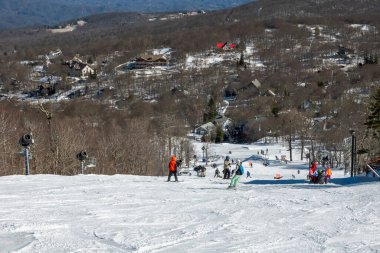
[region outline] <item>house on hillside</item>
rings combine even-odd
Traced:
[[[38,86],[36,93],[37,97],[45,97],[50,96],[56,93],[56,89],[57,83],[43,83]]]
[[[263,94],[265,96],[269,96],[276,97],[277,96],[275,92],[274,92],[270,89],[266,90]]]
[[[248,84],[248,88],[249,87],[253,89],[253,93],[257,95],[261,94],[260,93],[261,85],[261,83],[256,79],[252,81]]]
[[[77,56],[76,56],[71,59],[65,62],[65,63],[68,67],[72,69],[79,70],[83,68],[87,64],[84,61]]]
[[[344,47],[341,45],[337,47],[339,48],[338,49],[335,56],[336,59],[338,64],[350,64],[352,61],[353,56],[354,52],[354,50]]]
[[[214,130],[216,126],[211,122],[209,122],[207,123],[202,125],[196,128],[195,129],[195,134],[202,135],[207,135]]]
[[[229,126],[231,125],[231,119],[228,119],[230,118],[223,116],[225,115],[218,115],[213,122],[216,125],[221,127],[223,131],[227,131]]]
[[[81,72],[81,76],[84,77],[88,77],[95,74],[95,70],[87,65],[86,65],[80,70]]]
[[[56,58],[60,56],[61,54],[62,56],[62,51],[59,49],[58,49],[54,51],[50,51],[46,56],[46,59],[49,60],[55,59]]]
[[[237,46],[236,44],[232,43],[228,44],[228,42],[223,42],[225,43],[219,42],[218,41],[216,45],[218,49],[227,50],[232,50],[236,48]]]
[[[82,77],[88,77],[95,74],[95,70],[86,63],[81,59],[77,56],[75,56],[70,60],[65,62],[65,66],[66,64],[70,69],[74,71],[74,74],[79,75]]]
[[[344,47],[342,45],[338,46],[338,48],[337,55],[342,56],[347,56],[354,53],[354,50]]]
[[[31,71],[30,78],[34,79],[43,77],[44,75],[45,77],[46,71],[46,67],[43,65],[37,65],[33,67]]]
[[[329,118],[317,118],[313,119],[313,129],[316,131],[320,132],[325,131],[329,131],[335,129],[339,127],[339,123],[335,120],[333,118],[327,119]]]
[[[338,122],[332,119],[325,119],[323,122],[323,131],[327,131],[338,128],[339,124]]]
[[[168,65],[168,61],[164,55],[160,54],[161,55],[144,55],[137,57],[136,58],[134,64],[135,62],[135,68],[140,69],[140,68],[144,68],[158,66],[166,66]]]

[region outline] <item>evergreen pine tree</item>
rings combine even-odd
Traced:
[[[223,141],[224,139],[224,134],[223,130],[221,126],[217,126],[216,129],[215,143],[219,143]]]
[[[315,36],[315,37],[319,37],[320,35],[320,29],[318,25],[315,29],[315,34],[314,32]]]
[[[241,52],[239,63],[240,66],[243,66],[245,64],[244,59],[244,54],[245,53]]]
[[[371,100],[370,104],[369,105],[369,114],[367,118],[366,124],[368,128],[373,130],[377,135],[379,138],[380,136],[380,88],[378,88]]]
[[[206,114],[205,112],[204,115],[204,120],[205,122],[209,121],[213,121],[215,118],[217,114],[216,104],[214,99],[211,97],[208,102],[207,108],[208,107]]]

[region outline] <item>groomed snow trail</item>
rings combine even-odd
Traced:
[[[166,183],[162,177],[114,176],[102,176],[94,175],[67,177],[43,175],[27,176],[13,176],[0,178],[0,238],[1,252],[172,252],[378,252],[380,248],[378,236],[380,232],[380,221],[376,212],[380,209],[380,198],[378,194],[368,194],[379,191],[379,183],[375,182],[348,186],[330,185],[310,185],[306,183],[288,184],[255,184],[255,180],[251,181],[242,180],[237,191],[226,190],[228,181],[219,179],[188,177],[181,183]]]

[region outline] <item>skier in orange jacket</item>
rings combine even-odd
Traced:
[[[173,155],[170,162],[169,163],[169,172],[168,179],[167,181],[169,182],[172,175],[174,175],[176,183],[177,181],[178,183],[177,172],[177,168],[176,157],[177,156]]]
[[[325,183],[326,185],[328,181],[330,181],[332,175],[332,171],[330,167],[329,166],[326,170],[325,175]]]

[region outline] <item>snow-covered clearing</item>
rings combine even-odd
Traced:
[[[83,26],[88,23],[87,22],[82,20],[78,20],[76,24],[68,24],[64,27],[52,29],[48,29],[46,30],[52,33],[65,33],[74,31],[78,27]]]
[[[287,154],[285,145],[259,143],[251,145],[217,144],[208,145],[208,153],[213,156],[220,170],[224,156],[228,155],[235,160],[240,158],[244,163],[245,169],[252,173],[253,178],[242,177],[237,190],[227,190],[228,180],[213,178],[214,170],[208,167],[206,178],[194,176],[180,176],[181,183],[165,182],[166,177],[149,177],[125,175],[81,175],[69,177],[51,175],[11,176],[0,177],[0,252],[140,252],[345,252],[380,252],[380,220],[378,212],[380,208],[380,183],[372,178],[346,178],[341,171],[333,170],[333,183],[325,185],[316,185],[305,182],[307,171],[306,161],[296,161],[286,164],[275,161],[273,157]],[[263,166],[258,151],[267,150],[271,164],[267,167]],[[202,143],[194,143],[197,157],[202,157]],[[280,180],[273,179],[274,173],[281,173],[284,177]],[[249,168],[248,161],[253,161],[253,168]],[[300,158],[296,150],[295,159]]]

